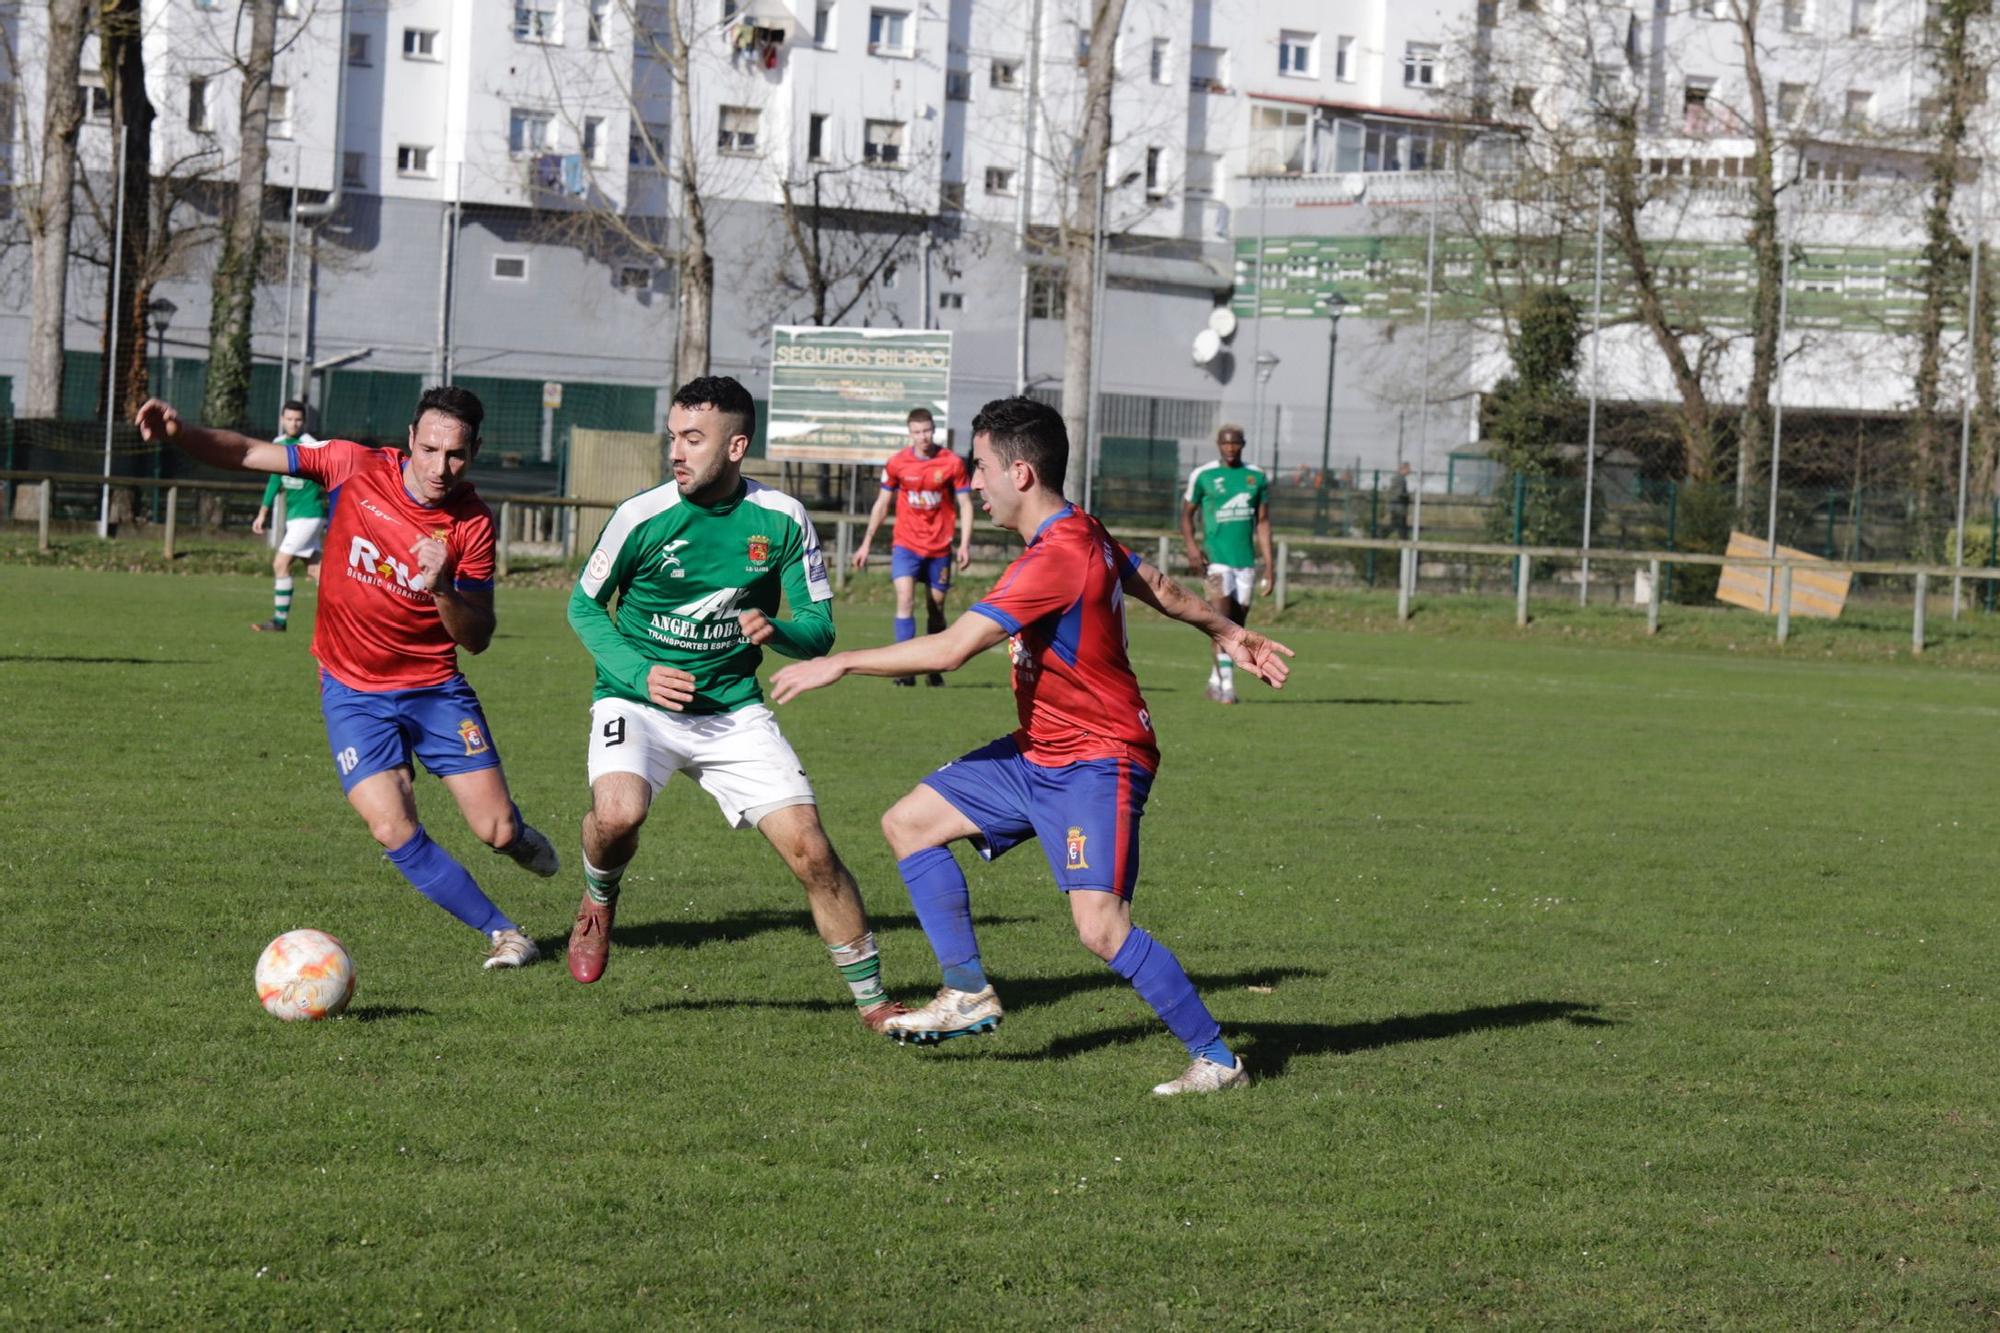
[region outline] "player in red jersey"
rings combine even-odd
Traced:
[[[1039,840],[1057,883],[1066,892],[1080,941],[1134,986],[1191,1054],[1185,1073],[1153,1088],[1160,1095],[1224,1090],[1250,1081],[1173,952],[1130,921],[1139,864],[1138,828],[1159,758],[1157,740],[1125,648],[1124,598],[1128,595],[1201,630],[1235,663],[1277,689],[1288,676],[1290,649],[1232,623],[1128,550],[1062,496],[1069,447],[1060,414],[1026,397],[989,402],[974,421],[975,484],[996,524],[1024,535],[1029,545],[986,596],[942,634],[787,666],[773,677],[770,697],[779,704],[852,673],[880,676],[955,669],[1004,638],[1010,638],[1019,729],[938,769],[886,813],[881,824],[943,972],[943,986],[930,1004],[883,1024],[899,1040],[929,1042],[993,1031],[1003,1013],[984,972],[972,926],[967,883],[947,844],[964,837],[988,860],[1029,839]]]
[[[958,533],[956,563],[959,570],[969,566],[973,519],[965,461],[941,447],[936,438],[934,417],[925,407],[910,410],[906,423],[911,444],[888,459],[882,474],[879,493],[852,565],[858,571],[866,569],[873,541],[895,496],[896,514],[892,531],[891,573],[896,596],[895,640],[900,643],[915,637],[914,601],[919,578],[927,587],[927,633],[940,633],[946,626],[944,608],[951,582],[954,525]],[[928,684],[942,686],[942,674],[929,673]],[[914,686],[914,677],[897,677],[897,686]]]
[[[150,399],[136,413],[145,440],[169,439],[199,461],[236,470],[310,477],[335,496],[312,648],[321,665],[321,698],[333,760],[347,798],[404,877],[425,896],[490,939],[487,968],[522,966],[538,957],[537,945],[483,893],[467,870],[429,838],[417,818],[412,781],[412,757],[445,783],[475,835],[538,876],[554,876],[560,868],[554,846],[519,817],[478,699],[457,667],[456,649],[482,653],[493,638],[494,519],[464,476],[479,446],[483,407],[471,392],[449,385],[425,392],[410,429],[408,454],[341,441],[280,445],[182,422],[170,404]]]

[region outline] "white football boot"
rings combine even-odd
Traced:
[[[917,1009],[886,1018],[878,1029],[901,1043],[932,1044],[956,1037],[980,1035],[994,1031],[1004,1017],[1002,1007],[993,988],[989,985],[976,993],[942,987],[932,1001]]]
[[[1174,1080],[1156,1085],[1152,1090],[1155,1095],[1172,1096],[1187,1093],[1209,1093],[1248,1086],[1251,1081],[1247,1067],[1239,1056],[1233,1067],[1223,1066],[1204,1057],[1195,1059],[1185,1072]]]

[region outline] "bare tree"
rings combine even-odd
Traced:
[[[707,220],[694,134],[694,115],[687,16],[682,13],[680,0],[670,0],[667,9],[669,35],[664,54],[675,88],[675,108],[681,152],[676,171],[682,208],[682,229],[677,282],[679,320],[676,340],[675,381],[682,384],[708,373],[711,356],[715,262],[708,248]]]
[[[859,168],[852,165],[812,170],[808,181],[795,183],[781,174],[779,180],[785,254],[777,269],[772,294],[786,307],[801,294],[808,300],[810,323],[829,327],[843,323],[857,308],[877,309],[866,304],[881,291],[877,284],[908,241],[923,234],[930,218],[899,192],[861,194],[849,189],[846,173]]]
[[[1104,180],[1112,139],[1111,104],[1116,78],[1116,37],[1124,16],[1127,0],[1091,0],[1088,49],[1083,58],[1086,72],[1075,190],[1063,220],[1061,243],[1066,262],[1063,398],[1065,423],[1076,461],[1085,465],[1071,467],[1067,489],[1072,497],[1081,497],[1096,405],[1092,402],[1095,307]]]
[[[78,142],[84,114],[79,75],[81,51],[87,28],[85,0],[49,0],[43,75],[45,83],[38,177],[24,212],[31,241],[32,290],[31,327],[24,395],[17,409],[26,417],[55,417],[60,409],[68,270],[70,257]]]
[[[141,0],[100,0],[97,24],[103,70],[111,102],[111,151],[114,171],[123,146],[122,250],[112,267],[117,280],[107,282],[103,335],[105,352],[100,400],[115,417],[127,420],[148,394],[149,380],[146,352],[146,318],[153,279],[145,262],[151,241],[152,203],[152,134],[155,112],[146,87]],[[107,221],[106,238],[121,235],[115,220]],[[111,356],[112,330],[117,329],[115,365]]]
[[[1752,256],[1753,276],[1750,319],[1750,370],[1737,432],[1736,500],[1739,510],[1747,505],[1750,480],[1771,430],[1772,392],[1779,361],[1779,309],[1783,268],[1779,224],[1778,137],[1775,130],[1763,70],[1759,28],[1763,0],[1725,0],[1736,37],[1745,98],[1743,113],[1732,116],[1738,131],[1747,135],[1752,145],[1747,244]]]
[[[241,80],[237,185],[228,203],[221,256],[213,274],[209,358],[201,419],[217,425],[236,426],[246,423],[251,373],[251,327],[264,233],[265,179],[269,155],[267,139],[279,0],[244,0],[251,19],[249,50],[235,65]]]

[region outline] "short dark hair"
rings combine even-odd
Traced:
[[[972,421],[973,434],[986,434],[995,453],[1005,462],[1026,461],[1034,468],[1043,487],[1060,495],[1065,481],[1070,446],[1063,418],[1056,409],[1028,397],[1011,397],[987,402]]]
[[[755,402],[746,388],[732,376],[701,376],[687,382],[677,391],[672,400],[673,404],[691,410],[710,406],[719,413],[736,419],[736,429],[730,432],[754,439],[757,416]]]
[[[292,399],[284,402],[281,407],[281,413],[292,411],[298,411],[303,417],[307,412],[306,404],[302,400]]]
[[[920,422],[935,424],[935,420],[932,413],[926,408],[920,407],[914,407],[907,413],[906,424]]]
[[[439,385],[426,390],[420,398],[412,420],[413,430],[427,412],[437,412],[459,421],[469,430],[474,443],[480,440],[484,414],[483,404],[477,395],[465,388],[455,385]]]
[[[1247,439],[1243,427],[1234,423],[1226,423],[1218,428],[1216,439],[1218,443],[1230,442],[1247,443]]]

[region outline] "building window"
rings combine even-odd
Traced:
[[[1844,125],[1849,131],[1864,132],[1872,127],[1874,116],[1874,92],[1865,90],[1849,90],[1846,95]]]
[[[1786,125],[1797,125],[1803,119],[1806,105],[1806,86],[1798,83],[1781,83],[1778,90],[1777,111],[1780,122]]]
[[[1187,157],[1184,193],[1191,198],[1205,198],[1213,196],[1218,170],[1219,155],[1211,153],[1190,152]]]
[[[290,88],[281,86],[272,86],[269,90],[268,115],[269,119],[267,133],[271,138],[288,139],[292,137],[292,113]]]
[[[1146,198],[1156,201],[1164,197],[1164,189],[1162,180],[1164,151],[1161,147],[1149,146],[1146,150],[1144,176]]]
[[[108,89],[100,82],[87,82],[79,84],[79,98],[88,119],[94,121],[110,121],[112,114],[112,104]]]
[[[718,128],[718,150],[726,153],[747,155],[756,153],[758,126],[760,114],[757,108],[723,106],[720,112]]]
[[[898,264],[889,261],[881,270],[880,283],[883,289],[894,289],[898,286],[899,272]]]
[[[963,293],[948,291],[940,291],[939,296],[938,307],[942,310],[963,310]]]
[[[946,70],[945,91],[947,100],[952,101],[965,102],[970,100],[971,76],[970,72],[965,70]]]
[[[1783,0],[1781,7],[1782,24],[1785,31],[1797,33],[1806,31],[1810,24],[1810,11],[1808,0]]]
[[[963,212],[965,205],[965,187],[963,181],[943,181],[939,187],[939,204],[941,212]]]
[[[371,65],[370,54],[371,35],[366,33],[349,33],[347,48],[347,63],[352,66],[367,66]]]
[[[1351,36],[1343,35],[1336,38],[1335,62],[1334,77],[1338,82],[1355,82],[1353,51],[1355,39]]]
[[[909,15],[906,10],[872,9],[870,13],[868,47],[871,54],[908,55],[912,53],[909,44]]]
[[[220,9],[221,4],[221,0],[195,0],[195,8],[212,11]]]
[[[399,145],[397,152],[397,170],[399,176],[428,178],[434,175],[431,146]]]
[[[1066,318],[1065,275],[1058,271],[1044,269],[1031,271],[1029,290],[1029,313],[1031,319],[1062,319]]]
[[[611,0],[590,0],[587,24],[587,43],[594,49],[605,49],[609,48],[609,24]]]
[[[1943,107],[1940,99],[1936,97],[1927,97],[1919,100],[1914,115],[1914,128],[1920,133],[1934,133],[1939,125]]]
[[[300,0],[280,0],[279,7],[279,13],[282,17],[293,18],[299,17],[301,10]]]
[[[528,260],[526,256],[497,255],[493,257],[491,271],[494,279],[507,281],[525,281],[528,276]]]
[[[636,170],[665,171],[671,127],[665,123],[636,122],[628,138],[628,165]]]
[[[813,41],[816,46],[822,48],[832,48],[833,42],[835,5],[822,0],[815,7]]]
[[[864,157],[867,164],[886,167],[896,166],[900,163],[905,131],[904,122],[881,120],[867,120],[864,129]]]
[[[984,173],[984,184],[985,192],[990,195],[1009,196],[1015,194],[1015,171],[1009,168],[988,166]]]
[[[997,89],[1013,90],[1019,88],[1020,62],[1016,60],[994,59],[991,64],[989,79],[990,86]]]
[[[1439,47],[1434,44],[1411,42],[1406,44],[1403,66],[1404,84],[1413,87],[1435,87],[1438,81]]]
[[[1304,171],[1309,115],[1304,108],[1258,105],[1251,109],[1250,172],[1256,175],[1299,173]]]
[[[509,130],[509,151],[516,156],[531,155],[553,151],[555,142],[554,122],[551,113],[515,108],[510,111]]]
[[[807,151],[808,161],[821,162],[826,161],[826,131],[830,116],[825,113],[812,113],[809,117]]]
[[[342,155],[342,187],[361,188],[365,187],[365,154],[354,151],[344,151]]]
[[[625,265],[620,268],[618,279],[619,290],[636,291],[650,291],[654,282],[654,272],[651,267],[640,265]]]
[[[1190,50],[1190,87],[1196,91],[1223,92],[1228,87],[1228,53],[1226,48],[1206,45],[1193,45]]]
[[[513,34],[517,41],[561,44],[559,0],[516,0],[514,5]]]
[[[1683,133],[1695,137],[1705,137],[1714,131],[1710,101],[1714,80],[1709,78],[1689,78],[1684,85],[1683,106]]]
[[[1851,35],[1859,37],[1870,36],[1876,31],[1877,13],[1877,0],[1852,0],[1852,12]]]
[[[1317,34],[1286,30],[1279,34],[1279,74],[1290,77],[1317,78]]]
[[[1156,85],[1167,85],[1171,80],[1171,40],[1167,38],[1154,38],[1151,43],[1149,73],[1151,82]]]
[[[1534,110],[1535,88],[1527,85],[1518,85],[1512,89],[1510,99],[1510,109],[1517,113],[1531,115]]]
[[[188,91],[188,123],[190,130],[199,133],[213,133],[208,97],[209,81],[206,77],[189,80]]]
[[[405,28],[403,32],[403,54],[406,59],[437,60],[437,31],[413,28]]]
[[[583,157],[593,165],[606,166],[606,138],[604,117],[590,116],[584,119],[582,135],[581,150]]]

